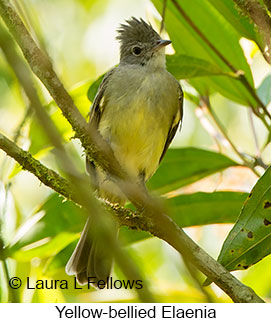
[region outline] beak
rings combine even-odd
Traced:
[[[157,51],[162,48],[172,43],[170,40],[164,40],[160,39],[162,40],[157,41],[156,45],[152,48],[152,51]]]

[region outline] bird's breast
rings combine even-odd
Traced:
[[[120,164],[131,176],[136,177],[141,173],[144,173],[147,179],[153,174],[158,166],[171,124],[177,109],[177,90],[175,86],[171,88],[167,83],[162,81],[159,75],[151,75],[143,77],[141,76],[132,81],[133,78],[126,78],[126,82],[122,79],[118,78],[115,82],[114,86],[107,91],[105,100],[106,104],[99,126],[99,130],[102,135],[110,144]],[[115,86],[116,82],[121,85],[121,89]]]

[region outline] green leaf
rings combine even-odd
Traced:
[[[55,255],[49,259],[45,266],[44,271],[46,274],[51,275],[57,270],[65,267],[71,255],[75,248],[78,241],[79,240],[75,240],[60,251]]]
[[[71,233],[67,232],[57,234],[55,237],[53,237],[47,240],[41,241],[38,246],[38,243],[24,247],[16,251],[13,250],[12,258],[16,259],[18,261],[25,262],[29,261],[35,257],[46,258],[51,257],[57,254],[78,237],[78,234]]]
[[[98,90],[99,86],[103,79],[106,73],[103,74],[96,79],[90,86],[87,93],[87,96],[90,101],[93,102],[96,94]]]
[[[244,37],[252,40],[256,42],[260,48],[262,45],[262,40],[260,36],[256,31],[253,24],[249,21],[248,17],[245,16],[234,2],[235,1],[215,0],[208,0],[217,11],[226,18],[229,23],[234,27],[236,31],[240,36],[240,37]]]
[[[37,119],[36,118],[32,118],[29,131],[29,137],[31,141],[30,147],[29,148],[29,152],[33,155],[37,154],[39,151],[50,147],[52,145],[51,144],[44,130],[40,125]]]
[[[87,95],[89,88],[93,81],[87,80],[82,82],[81,82],[73,87],[69,93],[71,96],[75,104],[76,105],[83,116],[86,117],[89,112],[90,108],[90,103]]]
[[[200,104],[200,98],[198,96],[186,91],[184,91],[184,97],[187,101],[188,100],[193,103],[197,106],[201,105]]]
[[[63,198],[56,194],[52,194],[36,213],[27,220],[19,229],[16,236],[9,249],[9,254],[12,255],[19,250],[23,248],[26,250],[35,250],[35,255],[43,257],[45,253],[39,253],[40,247],[44,248],[44,245],[50,243],[50,251],[53,255],[56,247],[59,251],[59,246],[55,242],[55,238],[62,234],[61,249],[62,249],[73,240],[76,239],[78,233],[83,227],[85,218],[82,215],[80,208],[75,205],[74,203],[69,201],[63,202]],[[48,254],[48,250],[46,249],[46,255]]]
[[[166,200],[166,204],[169,210],[169,214],[180,227],[187,227],[199,225],[204,225],[218,223],[235,223],[243,203],[248,195],[247,193],[239,192],[220,192],[206,193],[201,192],[197,193],[177,196]],[[73,242],[54,257],[51,260],[47,265],[46,271],[50,272],[64,267],[68,260],[74,248],[76,243]],[[129,227],[121,227],[119,236],[123,244],[129,244],[138,242],[153,236],[147,232],[132,230]]]
[[[246,269],[271,253],[271,168],[269,167],[263,176],[259,179],[244,204],[238,220],[229,234],[224,243],[221,251],[218,260],[223,266],[229,270],[233,270]]]
[[[167,55],[167,67],[168,71],[172,73],[177,79],[189,79],[195,77],[205,76],[212,75],[226,75],[234,78],[234,74],[221,70],[221,68],[203,59],[181,54],[176,55]]]
[[[253,86],[252,74],[239,42],[240,35],[222,13],[216,10],[215,5],[208,1],[196,0],[183,0],[177,2],[187,15],[207,39],[203,39],[186,20],[171,1],[167,2],[166,28],[172,42],[177,55],[183,54],[199,58],[207,61],[221,70],[228,72],[232,72],[228,65],[212,50],[206,40],[214,46],[226,60],[232,64],[236,70],[242,70],[249,83]],[[207,76],[200,78],[192,79],[188,82],[202,95],[208,95],[213,92],[217,91],[228,98],[244,105],[251,105],[256,106],[255,100],[248,89],[237,79],[221,76]],[[151,0],[161,14],[163,6],[163,0]]]
[[[262,82],[258,88],[257,91],[257,93],[260,98],[264,104],[264,105],[268,105],[271,101],[271,75],[268,75]]]
[[[36,118],[32,118],[30,126],[29,136],[31,140],[31,144],[29,149],[30,153],[34,155],[46,149],[48,152],[51,145],[51,143],[48,138],[42,127],[41,127],[39,122]],[[64,141],[68,142],[73,135],[73,131],[71,126],[69,122],[65,119],[61,111],[57,106],[53,100],[46,107],[52,120],[56,126]],[[90,104],[87,97],[87,92],[90,85],[90,81],[85,81],[77,85],[72,89],[69,92],[75,104],[78,108],[82,115],[86,117],[88,113],[90,108]]]
[[[241,192],[215,192],[211,193],[200,192],[192,194],[184,194],[167,199],[165,202],[168,208],[170,217],[181,227],[187,227],[220,223],[234,223],[238,217],[241,208],[248,194]],[[122,227],[120,233],[120,238],[127,244],[136,242],[151,237],[149,233],[141,231],[134,231],[127,227]]]
[[[167,200],[167,204],[170,211],[170,215],[177,224],[181,227],[188,227],[198,225],[203,225],[221,223],[234,223],[237,219],[243,204],[248,195],[247,193],[239,192],[225,192],[220,191],[211,193],[200,192],[192,194],[183,194]]]
[[[161,194],[169,192],[197,181],[205,177],[232,166],[236,166],[239,165],[227,157],[221,154],[215,152],[194,148],[173,148],[169,149],[157,171],[148,183],[147,185],[149,189],[157,191]]]
[[[80,4],[84,7],[87,12],[91,12],[92,8],[93,7],[97,4],[98,0],[90,0],[92,1],[84,0],[79,0]],[[99,0],[99,5],[95,7],[96,9],[95,8],[96,17],[100,12],[104,12],[107,6],[109,1],[107,0],[105,0],[101,3]]]

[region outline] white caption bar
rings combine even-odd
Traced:
[[[144,318],[144,322],[152,322],[156,319],[166,322],[170,320],[185,322],[227,322],[230,320],[233,322],[247,322],[245,323],[265,322],[270,316],[271,304],[192,304],[188,303],[182,304],[178,303],[174,304],[165,303],[161,304],[158,303],[154,304],[131,304],[123,303],[119,304],[111,303],[102,304],[96,303],[88,303],[76,304],[72,303],[40,304],[10,304],[0,304],[1,321],[35,323],[62,322],[79,321],[87,322],[91,321],[110,322],[114,320],[121,320],[121,322],[127,322],[132,319],[135,322],[141,322]]]

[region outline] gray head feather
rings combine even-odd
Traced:
[[[119,35],[115,38],[119,40],[120,40],[121,44],[125,43],[126,44],[130,42],[132,43],[135,42],[141,42],[143,43],[154,42],[160,39],[161,39],[158,33],[153,29],[151,25],[147,23],[142,19],[139,20],[134,17],[133,16],[130,20],[126,20],[127,24],[121,24],[121,28],[117,30],[118,34]]]
[[[151,56],[147,54],[148,50],[154,46],[161,38],[157,32],[153,29],[151,25],[147,23],[142,19],[137,19],[133,17],[125,22],[128,24],[121,24],[119,29],[117,31],[119,35],[115,38],[120,41],[120,60],[132,64],[139,64],[144,65]],[[133,47],[138,46],[142,49],[142,53],[136,57],[133,54]]]

